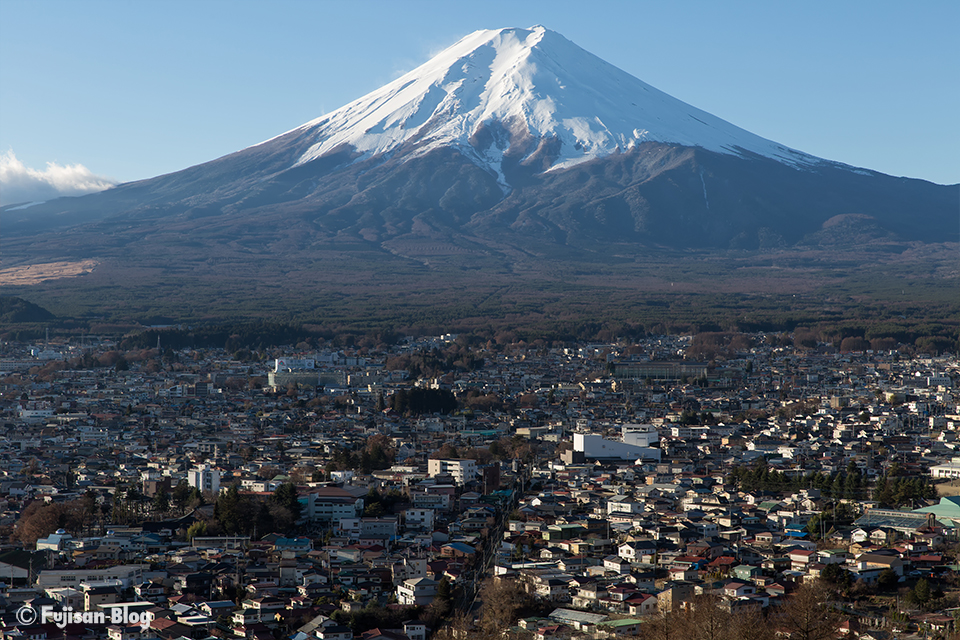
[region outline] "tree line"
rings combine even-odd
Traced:
[[[852,461],[845,469],[831,473],[809,472],[805,474],[787,474],[772,468],[765,460],[761,459],[752,465],[735,465],[727,477],[727,482],[733,484],[743,491],[749,492],[764,491],[776,492],[797,491],[804,489],[819,489],[822,495],[837,500],[843,499],[852,500],[864,499],[869,484],[864,475]]]
[[[298,500],[296,487],[291,483],[283,483],[268,497],[247,493],[240,493],[238,484],[234,483],[229,488],[218,495],[214,507],[214,518],[212,522],[204,522],[203,534],[242,535],[259,537],[272,532],[284,532],[292,529],[301,515],[302,505]]]

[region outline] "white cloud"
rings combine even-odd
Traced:
[[[0,155],[0,205],[50,200],[62,196],[75,196],[105,190],[115,185],[116,181],[94,174],[81,164],[63,166],[53,162],[48,162],[46,170],[41,171],[27,167],[17,159],[12,149]]]

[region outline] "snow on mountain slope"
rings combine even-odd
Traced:
[[[363,155],[359,159],[392,152],[405,143],[415,144],[415,156],[442,146],[454,146],[473,161],[496,172],[506,187],[501,165],[505,153],[526,156],[534,149],[529,139],[556,138],[560,143],[548,171],[629,149],[644,140],[698,147],[727,154],[755,153],[798,167],[823,161],[755,135],[666,94],[580,48],[557,33],[536,25],[530,29],[480,30],[464,38],[423,65],[379,89],[295,130],[313,143],[295,164],[303,164],[348,144]],[[488,144],[477,144],[477,137],[491,129],[501,135],[487,135]],[[521,139],[528,144],[510,150]]]

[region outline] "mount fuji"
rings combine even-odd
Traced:
[[[103,267],[157,273],[181,268],[184,277],[232,278],[237,266],[310,264],[330,276],[351,256],[383,262],[387,271],[407,268],[476,270],[480,277],[498,269],[517,272],[519,263],[630,261],[659,252],[819,250],[841,254],[854,246],[902,252],[919,245],[958,241],[958,187],[896,177],[821,159],[763,138],[676,99],[587,52],[555,32],[539,27],[476,31],[404,76],[326,115],[259,144],[182,171],[118,186],[96,194],[0,209],[7,265],[94,259]]]
[[[549,171],[567,168],[583,162],[631,150],[644,141],[659,142],[734,154],[753,153],[798,166],[814,165],[820,160],[759,137],[675,99],[589,53],[554,32],[538,26],[529,30],[511,29],[479,31],[467,36],[427,63],[370,94],[295,130],[312,143],[296,164],[302,164],[331,153],[343,145],[362,154],[360,158],[393,153],[409,144],[412,158],[450,146],[497,177],[507,191],[511,185],[506,176],[509,161],[529,162],[534,158]]]

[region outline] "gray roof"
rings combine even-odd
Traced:
[[[605,614],[597,614],[569,609],[559,608],[552,611],[549,615],[550,618],[563,622],[567,622],[583,624],[598,624],[606,620],[609,616]]]

